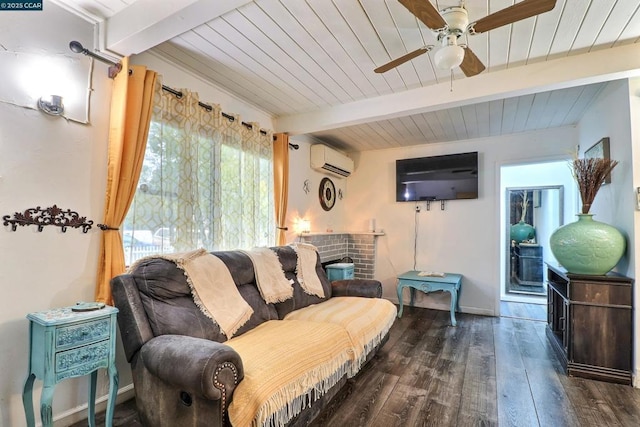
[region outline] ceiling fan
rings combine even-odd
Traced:
[[[476,75],[485,70],[485,66],[466,44],[459,44],[459,39],[466,34],[473,35],[478,34],[552,10],[555,6],[557,0],[524,0],[511,6],[498,11],[470,23],[467,10],[464,3],[457,7],[449,7],[439,12],[428,0],[397,0],[437,35],[437,40],[443,45],[435,52],[434,59],[436,66],[442,69],[452,69],[459,66],[465,75],[469,77]],[[375,73],[384,73],[433,49],[435,46],[429,45],[417,49],[387,63],[375,69]]]

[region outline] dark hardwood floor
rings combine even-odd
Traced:
[[[512,318],[533,320],[545,322],[547,321],[547,311],[546,300],[544,304],[539,304],[515,302],[500,301],[500,316]]]
[[[334,402],[314,423],[314,427],[329,426],[351,427],[356,426],[549,426],[553,427],[568,426],[640,426],[640,390],[632,387],[570,377],[565,375],[545,335],[544,322],[505,317],[499,318],[457,314],[458,327],[449,326],[449,312],[406,307],[403,316],[392,327],[389,340],[378,354],[356,378],[348,383]],[[134,410],[134,403],[130,401],[117,407],[113,426],[139,426]],[[87,426],[86,421],[72,427]],[[97,425],[104,425],[101,417]]]

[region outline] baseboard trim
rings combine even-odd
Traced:
[[[87,419],[88,413],[88,402],[81,405],[61,413],[54,416],[54,427],[63,427]],[[124,402],[134,397],[134,387],[132,383],[117,390],[116,404]],[[105,395],[96,399],[96,413],[106,410],[108,395]],[[41,427],[41,421],[36,424]],[[39,419],[39,415],[35,418]]]
[[[482,308],[465,306],[460,306],[460,312],[465,313],[493,317],[497,317],[494,310]],[[450,311],[450,306],[441,304],[434,304],[427,306],[416,304],[414,305],[417,307],[445,311]],[[399,302],[397,298],[386,298],[395,304],[399,306]],[[409,302],[404,300],[403,305],[405,307],[409,307]]]

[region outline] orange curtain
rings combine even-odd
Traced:
[[[123,246],[119,228],[123,222],[133,198],[142,167],[152,111],[154,89],[157,73],[146,69],[144,66],[129,66],[129,57],[122,60],[122,71],[114,78],[111,105],[109,139],[107,182],[103,224],[107,227],[102,234],[98,264],[98,276],[95,294],[96,301],[110,304],[112,300],[110,288],[111,278],[125,271],[125,264]]]
[[[277,246],[286,244],[286,218],[288,198],[289,162],[289,138],[287,134],[279,133],[274,135],[275,138],[274,145],[273,161],[274,165],[274,195],[275,217],[277,226],[276,241]]]

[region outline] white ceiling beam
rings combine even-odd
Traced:
[[[640,43],[636,43],[592,52],[479,75],[471,78],[458,79],[453,82],[453,92],[449,82],[402,92],[370,98],[312,112],[279,117],[276,121],[275,132],[287,132],[293,135],[327,130],[347,126],[429,112],[471,104],[606,81],[636,76],[640,76]]]
[[[251,2],[251,0],[223,0],[138,0],[100,24],[101,37],[104,44],[100,49],[123,55],[138,54],[235,9]]]

